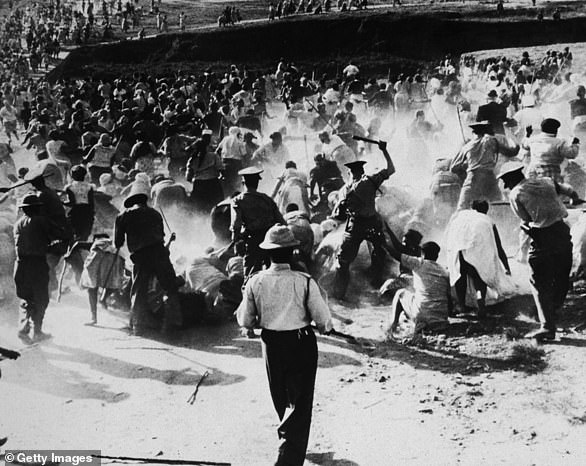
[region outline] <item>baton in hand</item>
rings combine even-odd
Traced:
[[[0,194],[3,194],[8,192],[12,190],[26,185],[32,182],[34,180],[26,180],[22,182],[9,187],[0,187]],[[51,174],[42,175],[42,178],[47,178],[53,176],[53,173],[49,173]]]
[[[377,145],[382,141],[379,140],[375,140],[371,139],[356,135],[353,135],[352,138],[354,140],[361,141]]]
[[[340,338],[352,344],[357,344],[358,342],[354,336],[333,329],[328,333],[324,334],[325,336],[336,337]],[[311,325],[312,329],[317,330],[318,330],[317,326],[313,325]]]

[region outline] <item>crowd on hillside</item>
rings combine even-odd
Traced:
[[[466,56],[458,63],[448,56],[429,74],[400,75],[389,83],[364,77],[357,66],[350,62],[338,77],[312,76],[282,59],[271,73],[259,73],[232,65],[222,74],[210,69],[200,74],[181,72],[173,76],[126,75],[113,80],[63,79],[56,83],[18,81],[15,74],[1,86],[4,104],[0,112],[8,142],[22,144],[34,152],[48,188],[60,194],[70,214],[63,213],[70,227],[70,241],[89,241],[91,233],[112,233],[115,213],[122,210],[127,193],[142,186],[156,204],[162,202],[161,192],[171,193],[172,202],[184,203],[185,209],[203,216],[241,189],[239,173],[248,167],[263,168],[268,178],[279,182],[273,193],[281,214],[304,226],[305,236],[304,264],[310,271],[318,241],[345,217],[336,215],[335,195],[347,180],[345,164],[364,159],[375,146],[355,140],[356,135],[375,141],[398,130],[407,136],[404,148],[409,161],[396,164],[410,171],[413,160],[433,184],[428,197],[434,208],[430,211],[407,202],[401,206],[404,220],[386,219],[400,234],[413,229],[421,239],[437,228],[443,229],[450,212],[471,207],[471,201],[503,199],[500,189],[493,187],[499,152],[510,157],[522,152],[530,173],[546,174],[558,182],[569,179],[582,197],[585,186],[581,166],[574,161],[580,148],[577,140],[570,144],[567,154],[547,168],[532,166],[529,142],[539,134],[545,116],[557,116],[562,130],[579,136],[586,108],[582,108],[583,92],[571,70],[573,56],[567,48],[535,60],[526,53],[516,61],[505,57],[481,61]],[[479,177],[470,159],[468,141],[460,149],[457,140],[491,136],[492,160],[479,163],[492,174]],[[92,186],[92,214],[80,219],[71,213],[76,201],[67,194],[73,182]],[[572,109],[555,115],[543,114],[548,103],[571,101]],[[435,160],[434,147],[448,148],[456,154],[451,160]],[[384,210],[397,199],[385,191],[379,210]],[[475,120],[488,121],[491,128],[480,128]],[[15,176],[28,179],[24,169]],[[314,153],[308,154],[308,137]],[[223,231],[223,237],[230,239],[230,231]],[[307,161],[310,154],[316,165]]]
[[[586,75],[576,72],[571,50],[549,50],[544,56],[496,57],[486,59],[446,57],[433,69],[379,79],[350,62],[335,74],[305,70],[282,58],[272,70],[260,72],[234,64],[223,70],[179,71],[162,75],[132,72],[117,76],[65,78],[53,83],[28,78],[36,54],[57,53],[66,16],[74,23],[79,14],[56,1],[40,8],[14,9],[2,25],[1,119],[6,139],[0,146],[0,244],[16,244],[1,250],[2,271],[15,269],[14,276],[2,275],[3,291],[14,287],[21,304],[18,337],[27,342],[44,340],[43,319],[52,294],[58,300],[67,284],[87,289],[92,325],[98,322],[98,304],[128,307],[130,332],[141,336],[155,328],[169,335],[203,319],[226,320],[234,314],[250,338],[260,326],[264,343],[270,346],[285,335],[287,350],[312,338],[311,320],[326,334],[332,331],[331,317],[317,282],[332,273],[331,297],[342,301],[371,287],[390,300],[387,334],[393,339],[404,314],[417,332],[440,332],[449,327],[449,316],[469,312],[484,320],[491,304],[516,294],[515,271],[505,250],[505,239],[518,250],[515,259],[528,269],[540,327],[527,336],[541,342],[554,340],[571,276],[583,274],[582,244],[586,236],[586,221],[568,216],[567,204],[580,205],[586,195],[586,175],[580,141],[586,133]],[[493,205],[506,199],[520,228],[497,226],[489,216]],[[368,270],[351,267],[357,257],[369,261]],[[26,151],[35,162],[24,163]]]

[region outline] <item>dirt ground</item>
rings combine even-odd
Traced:
[[[356,346],[330,337],[319,337],[320,355],[312,431],[307,464],[336,465],[447,464],[585,464],[586,398],[583,387],[586,382],[585,335],[570,330],[585,317],[586,286],[578,283],[560,324],[564,329],[560,340],[542,349],[514,338],[534,324],[518,311],[532,308],[529,297],[520,297],[499,307],[504,314],[481,324],[465,318],[454,320],[449,336],[429,337],[407,342],[382,342],[382,327],[389,309],[368,295],[363,305],[333,306],[338,328],[359,337]],[[1,345],[20,349],[22,356],[17,362],[2,362],[3,379],[0,385],[0,434],[9,436],[9,448],[100,449],[102,454],[231,462],[235,465],[269,465],[277,449],[276,420],[268,392],[259,339],[241,338],[235,323],[187,331],[173,344],[152,338],[131,337],[119,329],[127,323],[121,311],[100,311],[98,328],[83,326],[89,315],[83,293],[73,290],[59,304],[52,302],[47,314],[46,330],[54,335],[50,341],[24,348],[14,335],[16,304],[2,307]],[[187,401],[205,372],[193,406]]]
[[[560,322],[560,338],[552,344],[538,347],[519,338],[525,331],[535,327],[530,296],[521,296],[500,305],[487,321],[479,323],[469,316],[453,320],[449,334],[387,343],[382,330],[389,309],[372,291],[361,293],[361,301],[332,305],[336,328],[359,338],[355,345],[330,337],[319,337],[320,355],[312,429],[306,464],[342,466],[425,465],[511,465],[586,465],[586,380],[585,335],[573,329],[586,320],[586,283],[578,282],[572,292]],[[18,449],[100,449],[104,455],[115,455],[228,462],[234,465],[268,465],[274,460],[277,447],[276,418],[269,395],[259,339],[241,338],[235,323],[186,331],[174,342],[128,336],[122,329],[128,317],[121,311],[99,311],[99,327],[82,325],[90,317],[85,295],[74,287],[59,304],[51,301],[46,320],[46,330],[54,336],[51,340],[25,348],[15,335],[17,303],[0,303],[0,345],[21,350],[22,356],[18,361],[2,361],[0,387],[0,436],[9,436],[7,447]],[[194,404],[186,402],[201,380]],[[524,273],[521,265],[514,264],[513,276]]]
[[[531,296],[520,296],[492,308],[491,318],[479,323],[471,316],[459,316],[446,335],[386,342],[382,331],[390,308],[374,292],[354,281],[346,304],[331,302],[336,328],[357,337],[358,345],[330,337],[319,337],[320,351],[313,420],[307,464],[339,466],[518,464],[522,465],[585,464],[586,384],[585,334],[572,329],[586,321],[586,282],[577,282],[560,321],[560,338],[553,344],[540,346],[521,340],[521,334],[534,327]],[[187,330],[171,343],[157,338],[130,337],[123,329],[128,317],[123,311],[100,309],[98,327],[83,326],[90,316],[85,295],[70,282],[71,290],[60,303],[51,302],[44,327],[54,338],[26,348],[15,336],[18,302],[0,304],[0,345],[20,350],[23,356],[17,361],[2,361],[0,387],[0,436],[9,436],[8,449],[100,449],[104,455],[226,462],[236,465],[259,466],[272,464],[277,447],[277,420],[270,399],[259,339],[242,338],[235,322]],[[524,266],[513,262],[513,277],[525,276]],[[27,154],[17,150],[17,163],[28,163]],[[194,404],[187,402],[201,380]]]

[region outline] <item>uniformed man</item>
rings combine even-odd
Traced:
[[[238,172],[243,178],[245,191],[232,199],[231,210],[231,224],[232,240],[234,244],[242,239],[246,244],[246,253],[244,257],[244,265],[245,277],[262,269],[263,264],[267,264],[267,258],[259,246],[269,228],[277,223],[286,224],[275,202],[267,195],[257,191],[263,170],[255,167],[249,167]]]
[[[270,256],[271,266],[250,278],[245,287],[243,299],[237,310],[238,324],[251,330],[258,326],[262,328],[261,337],[271,396],[280,421],[277,431],[281,442],[275,466],[300,466],[304,464],[310,429],[318,355],[316,339],[310,323],[314,321],[321,333],[329,333],[332,329],[331,315],[317,284],[308,274],[291,270],[292,252],[299,244],[288,227],[279,225],[270,228],[260,246]]]
[[[47,251],[47,262],[49,266],[49,272],[50,280],[49,287],[50,291],[55,291],[58,287],[56,271],[58,265],[61,259],[66,252],[73,238],[73,231],[67,219],[65,210],[62,202],[57,193],[45,183],[45,175],[41,175],[37,169],[30,171],[25,177],[25,181],[30,181],[31,185],[35,188],[42,205],[41,213],[49,219],[54,225],[54,226],[62,231],[60,239],[53,241]]]
[[[474,135],[473,139],[464,144],[451,163],[450,170],[456,172],[465,168],[466,172],[466,177],[460,193],[457,210],[469,209],[473,200],[481,200],[496,201],[501,199],[501,194],[494,171],[500,154],[510,157],[516,156],[520,148],[516,143],[512,144],[500,134],[494,135],[491,124],[486,120],[469,125]]]
[[[504,123],[507,119],[507,112],[506,108],[502,103],[498,102],[498,93],[493,89],[487,94],[487,103],[478,107],[476,122],[488,121],[491,125],[495,133],[503,135],[505,134],[504,127]]]
[[[561,124],[558,120],[551,118],[546,118],[541,124],[541,133],[532,137],[527,138],[523,143],[522,148],[522,152],[525,158],[529,160],[528,177],[548,177],[559,183],[563,181],[561,174],[561,164],[567,159],[574,159],[578,156],[579,150],[579,141],[576,137],[570,142],[561,139],[557,137],[558,130]]]
[[[21,299],[18,337],[25,341],[30,342],[29,334],[32,326],[33,334],[33,341],[40,341],[51,337],[42,331],[42,326],[45,313],[49,303],[49,267],[47,261],[47,253],[49,245],[52,241],[63,237],[63,230],[59,228],[46,216],[42,214],[43,203],[36,194],[28,194],[20,201],[19,205],[24,214],[14,227],[14,234],[17,256],[14,275],[17,296]]]
[[[188,159],[186,170],[186,177],[187,181],[193,182],[193,188],[191,194],[191,198],[197,211],[208,214],[216,204],[222,201],[224,197],[222,186],[220,180],[223,176],[224,167],[219,154],[211,150],[210,146],[212,134],[212,130],[204,130],[201,138],[187,149],[194,154]]]
[[[124,203],[125,210],[117,216],[115,224],[115,248],[120,249],[126,241],[133,265],[131,295],[131,313],[130,328],[134,335],[140,335],[144,332],[146,325],[146,314],[148,310],[148,291],[152,276],[156,277],[161,287],[166,293],[168,298],[163,321],[162,332],[167,333],[181,325],[181,318],[178,297],[179,282],[169,257],[169,251],[164,242],[164,229],[163,220],[159,212],[147,205],[149,193],[145,191],[138,185],[134,185]]]
[[[337,205],[334,209],[333,216],[340,219],[346,216],[347,220],[344,236],[338,258],[338,267],[335,282],[334,296],[338,299],[343,299],[348,286],[350,275],[349,269],[357,254],[362,241],[366,240],[373,244],[371,271],[373,279],[373,285],[378,287],[381,283],[384,263],[386,241],[383,233],[382,222],[375,208],[375,198],[380,185],[396,171],[386,147],[386,142],[380,140],[378,144],[384,156],[387,164],[386,168],[372,175],[366,175],[364,171],[365,161],[356,161],[345,164],[351,172],[352,180],[340,190],[340,197]]]
[[[327,201],[327,198],[330,192],[339,189],[343,186],[343,181],[341,172],[336,162],[332,160],[327,160],[325,154],[319,153],[314,156],[315,166],[310,171],[310,187],[309,192],[312,199],[318,200],[318,202]],[[316,185],[318,189],[317,195],[314,195]]]
[[[556,330],[556,314],[561,311],[569,286],[569,279],[572,263],[572,245],[569,227],[563,220],[568,214],[558,194],[565,194],[571,198],[573,204],[582,203],[577,194],[569,186],[560,184],[549,178],[525,178],[523,172],[524,165],[519,162],[509,162],[502,167],[499,177],[503,180],[505,188],[510,189],[509,199],[513,211],[522,222],[521,227],[531,239],[529,254],[529,263],[531,270],[531,285],[541,327],[525,336],[539,341],[555,339]]]

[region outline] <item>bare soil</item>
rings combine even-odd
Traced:
[[[355,346],[334,338],[319,337],[320,356],[313,421],[307,464],[343,466],[405,464],[421,465],[586,464],[586,393],[585,335],[574,329],[586,319],[586,285],[579,281],[572,292],[560,321],[561,336],[555,343],[541,347],[519,338],[525,331],[535,327],[531,297],[521,296],[494,308],[495,314],[483,323],[466,316],[452,320],[452,327],[446,335],[409,338],[401,342],[385,342],[383,332],[389,305],[380,301],[373,291],[364,292],[352,302],[332,305],[337,328],[359,338]],[[276,417],[270,402],[259,339],[242,339],[234,322],[217,327],[203,327],[184,332],[177,341],[131,337],[122,330],[127,318],[124,312],[99,310],[99,327],[83,326],[90,314],[84,293],[73,289],[59,304],[52,302],[47,313],[46,330],[54,335],[49,341],[25,348],[15,335],[17,302],[0,304],[0,345],[20,349],[23,355],[17,362],[3,361],[0,388],[0,436],[9,436],[8,448],[101,449],[102,454],[230,462],[235,465],[269,465],[274,459],[277,446]],[[123,66],[124,54],[107,62],[106,46],[81,51],[79,56],[95,57],[101,71]],[[131,62],[133,66],[166,67],[178,62],[162,60],[156,56],[149,62]],[[69,62],[71,73],[89,71],[83,63],[76,68]],[[205,373],[193,405],[187,402]],[[523,273],[516,264],[512,274]],[[469,50],[479,49],[473,44],[465,44]]]
[[[558,342],[542,347],[516,339],[533,325],[525,314],[532,308],[529,297],[520,297],[501,306],[501,314],[481,323],[463,318],[455,320],[448,335],[413,339],[400,343],[382,341],[382,327],[389,308],[367,297],[362,305],[333,305],[337,328],[359,337],[357,346],[329,337],[319,337],[320,357],[312,432],[307,464],[336,465],[444,464],[584,464],[586,453],[584,442],[586,415],[584,335],[571,329],[584,321],[585,286],[579,284],[570,298],[560,325],[564,329]],[[1,344],[21,349],[22,356],[17,362],[3,362],[0,414],[1,434],[9,436],[9,448],[100,449],[102,454],[231,462],[235,465],[270,465],[277,447],[276,420],[268,392],[259,340],[240,337],[235,323],[189,330],[172,343],[153,338],[129,337],[122,329],[126,318],[124,313],[100,311],[98,327],[82,326],[89,314],[83,294],[74,290],[59,304],[50,304],[45,329],[54,335],[51,341],[23,348],[14,335],[15,304],[2,307]],[[201,383],[193,406],[187,401],[205,372],[209,374]]]

